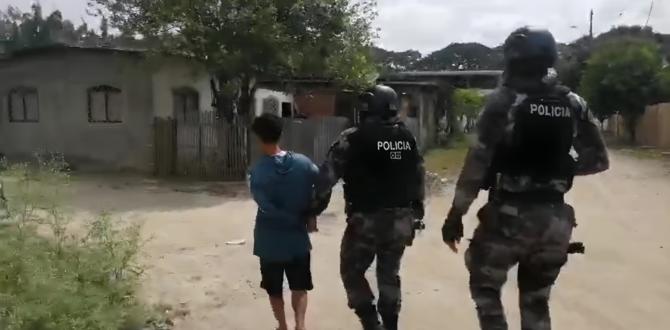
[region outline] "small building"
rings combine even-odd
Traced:
[[[325,79],[286,79],[284,80],[264,80],[257,83],[254,99],[255,105],[254,116],[259,116],[265,113],[272,113],[284,118],[284,129],[281,142],[284,148],[304,154],[317,163],[323,162],[331,145],[342,131],[356,123],[357,112],[357,95],[349,91],[341,89],[332,82]],[[252,163],[261,155],[255,144],[250,144],[250,159]]]
[[[139,50],[103,48],[87,48],[59,45],[17,51],[0,60],[0,152],[12,159],[30,159],[34,153],[61,153],[75,169],[98,170],[131,170],[147,172],[152,171],[154,159],[153,140],[153,125],[155,117],[172,117],[182,121],[198,117],[200,113],[211,111],[212,93],[209,86],[209,76],[205,70],[182,59],[152,57]]]
[[[439,84],[446,85],[456,88],[462,88],[486,90],[493,90],[500,84],[503,78],[503,70],[444,70],[442,71],[409,71],[390,74],[387,79],[407,81],[431,81]]]
[[[358,95],[353,92],[339,87],[329,80],[303,79],[291,79],[289,80],[260,82],[255,95],[255,115],[259,116],[267,112],[276,114],[284,118],[303,119],[342,118],[348,121],[348,126],[355,125],[358,121],[358,111],[360,107]],[[431,82],[405,81],[388,81],[380,80],[380,82],[394,88],[401,98],[402,106],[400,116],[406,124],[415,135],[420,146],[427,148],[433,145],[436,137],[436,110],[438,106],[438,84]]]
[[[255,100],[255,116],[259,116],[263,113],[269,112],[284,118],[296,118],[301,119],[331,117],[344,117],[354,121],[357,96],[353,93],[337,86],[331,80],[321,79],[287,79],[283,80],[269,80],[261,81],[256,85]]]
[[[168,174],[215,173],[214,177],[235,179],[242,178],[254,153],[250,148],[247,127],[239,124],[230,125],[216,115],[212,106],[213,96],[210,74],[204,67],[182,58],[154,56],[142,50],[111,48],[91,48],[61,45],[52,45],[4,54],[0,60],[0,153],[13,160],[29,160],[36,153],[61,153],[74,169],[110,171],[127,170]],[[332,142],[342,130],[358,123],[359,96],[325,79],[288,79],[275,81],[260,81],[255,86],[253,114],[274,113],[288,120],[286,139],[288,147],[303,150],[317,160],[322,159]],[[465,78],[468,86],[486,88],[482,81],[492,81],[498,73],[457,72],[423,73],[410,72],[379,79],[401,93],[403,104],[401,116],[424,150],[433,146],[437,138],[437,125],[444,112],[444,85],[457,84]]]
[[[393,88],[400,95],[401,101],[401,106],[400,117],[406,125],[414,134],[421,149],[426,150],[434,146],[437,142],[438,124],[440,109],[440,87],[435,83],[431,82],[409,81],[384,81],[381,82]]]

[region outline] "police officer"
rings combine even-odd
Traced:
[[[477,127],[478,140],[470,149],[456,188],[455,197],[442,230],[444,240],[455,253],[463,234],[462,217],[468,210],[481,188],[489,188],[489,202],[477,213],[480,221],[465,257],[470,276],[471,295],[476,304],[481,330],[504,330],[508,328],[500,299],[501,288],[507,279],[507,272],[518,263],[518,283],[522,330],[551,330],[548,301],[552,287],[567,259],[569,243],[575,222],[574,209],[564,202],[564,194],[571,189],[574,175],[589,175],[608,170],[609,162],[604,141],[584,99],[558,84],[552,67],[558,58],[556,44],[551,32],[526,26],[513,32],[504,43],[505,69],[503,84],[491,96],[479,119]]]
[[[417,218],[422,220],[424,212],[424,166],[414,136],[397,117],[399,102],[397,94],[391,87],[378,85],[363,96],[367,109],[361,113],[361,124],[343,132],[331,148],[326,160],[320,169],[315,202],[315,214],[322,212],[328,205],[332,187],[342,178],[344,182],[344,194],[346,203],[347,225],[341,244],[340,273],[347,295],[349,305],[359,317],[364,329],[396,330],[401,303],[401,293],[399,271],[401,259],[406,246],[411,245]],[[374,304],[374,296],[364,274],[376,257],[377,282],[379,291],[378,311]],[[385,327],[380,326],[378,312]]]

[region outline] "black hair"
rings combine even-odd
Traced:
[[[276,115],[266,113],[256,118],[251,126],[252,130],[259,138],[263,143],[270,144],[278,143],[281,137],[283,124],[281,118]]]

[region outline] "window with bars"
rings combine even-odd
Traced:
[[[121,90],[111,86],[103,85],[101,86],[96,86],[88,89],[88,120],[92,123],[122,123],[122,98]]]
[[[267,114],[280,115],[280,103],[278,99],[276,97],[272,96],[267,96],[269,97],[264,98],[262,102],[262,112],[263,114]]]
[[[34,123],[39,122],[39,102],[37,89],[28,87],[21,87],[10,90],[8,97],[9,122],[23,122]]]
[[[195,89],[189,88],[179,88],[174,90],[173,91],[173,108],[174,118],[179,122],[198,122],[200,117],[199,102],[199,93]]]

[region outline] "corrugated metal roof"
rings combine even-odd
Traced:
[[[504,72],[501,70],[463,70],[459,71],[445,70],[443,71],[409,71],[392,74],[389,76],[398,77],[403,77],[401,76],[410,77],[447,77],[470,76],[501,76]]]
[[[133,53],[142,53],[147,51],[146,49],[118,47],[112,46],[100,46],[78,45],[74,45],[58,43],[20,49],[9,53],[5,53],[5,56],[0,59],[9,60],[28,55],[38,54],[43,52],[63,50],[75,50],[99,52],[110,52]]]
[[[438,83],[426,81],[396,81],[392,80],[390,81],[380,80],[379,82],[385,85],[390,85],[388,86],[396,85],[411,86],[432,87],[439,87]]]

